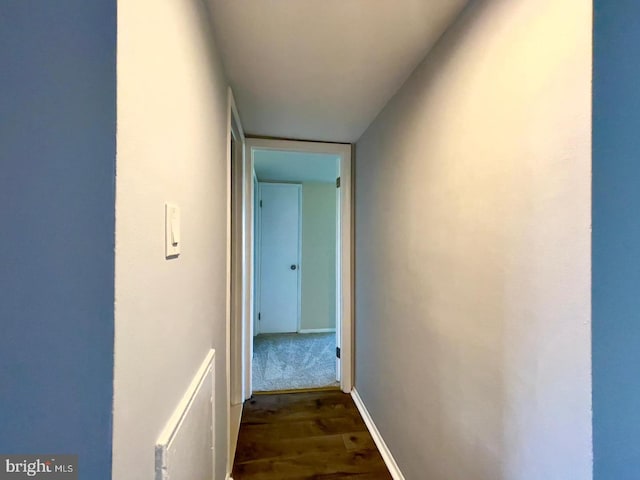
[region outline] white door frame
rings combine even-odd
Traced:
[[[243,269],[245,252],[244,245],[244,233],[243,200],[245,196],[242,172],[244,165],[244,146],[245,138],[235,105],[232,93],[229,89],[229,99],[231,119],[230,128],[230,133],[236,145],[235,158],[229,158],[230,177],[229,182],[229,207],[228,226],[230,234],[229,242],[234,242],[229,244],[229,272],[230,278],[229,289],[229,347],[228,351],[230,375],[229,380],[231,405],[238,405],[244,401],[242,376],[244,372],[243,364],[244,296],[246,292],[246,288]],[[231,371],[231,365],[239,366],[237,373]],[[231,154],[230,144],[228,155]]]
[[[259,279],[261,275],[260,267],[261,263],[260,253],[260,249],[251,248],[250,253],[253,263],[253,278],[250,279],[252,287],[250,293],[253,301],[247,311],[251,310],[249,320],[252,324],[252,329],[249,329],[250,333],[247,337],[250,339],[251,349],[253,346],[253,339],[259,332],[259,326],[254,312],[260,312],[260,295],[261,293]],[[254,246],[261,243],[260,219],[258,215],[254,217],[247,215],[249,217],[252,229],[251,238],[251,245]],[[253,180],[251,190],[252,195],[250,199],[255,211],[257,204],[259,207],[259,193],[260,183],[257,178],[255,171],[250,170]],[[246,387],[252,392],[251,381],[251,372],[244,372],[248,374],[249,382]],[[247,162],[245,157],[245,168],[247,168]],[[253,358],[253,353],[248,360]],[[245,328],[249,327],[245,324]]]
[[[341,233],[341,221],[342,217],[341,212],[341,189],[336,188],[336,207],[335,230],[335,237],[336,247],[339,249],[342,244]],[[342,288],[341,268],[342,262],[341,255],[337,255],[336,251],[335,259],[336,285],[337,291]],[[336,381],[341,383],[342,373],[342,360],[338,359],[336,362]],[[341,329],[336,328],[336,347],[340,346],[342,342],[342,334]],[[341,295],[335,295],[335,311],[340,313]],[[338,167],[336,174],[340,177],[340,172]]]
[[[297,281],[297,301],[296,324],[296,332],[300,332],[301,326],[302,292],[302,184],[296,183],[269,181],[258,181],[259,201],[262,201],[262,189],[265,184],[295,186],[298,193],[298,237],[297,241],[298,249],[298,254],[296,259],[298,272]],[[256,280],[254,284],[258,294],[255,298],[256,304],[253,309],[257,312],[261,312],[261,305],[262,276],[263,270],[261,261],[263,260],[261,241],[262,227],[262,209],[255,213],[257,220],[256,224],[260,233],[260,236],[256,235],[257,242],[254,243],[256,264],[255,266]],[[260,322],[251,322],[255,330],[258,326],[258,332],[254,331],[252,337],[262,332],[259,331]]]
[[[247,380],[245,376],[246,370],[246,358],[245,354],[246,336],[245,322],[249,315],[246,309],[246,298],[248,290],[247,279],[247,247],[246,222],[244,203],[247,195],[245,177],[245,137],[232,90],[228,87],[226,170],[226,218],[226,329],[226,370],[227,450],[228,454],[226,470],[229,477],[232,468],[238,431],[232,431],[232,424],[239,428],[238,417],[232,423],[232,415],[241,415],[243,401],[246,395],[245,390]],[[241,235],[232,237],[232,203],[235,199],[239,207],[236,211],[235,225],[242,224]],[[233,263],[237,266],[241,263],[240,271],[232,279],[231,272]],[[237,371],[231,372],[231,360],[233,354],[236,365],[240,365]],[[236,145],[236,156],[232,159],[231,146],[232,137]],[[232,198],[232,181],[236,187],[236,196],[241,195],[236,199]],[[236,175],[241,172],[241,179],[232,178],[232,170]],[[232,298],[232,280],[235,294]],[[232,245],[232,238],[237,241]],[[233,322],[231,316],[233,311],[234,315]],[[241,254],[241,259],[236,256]]]
[[[340,158],[340,251],[338,256],[340,260],[340,292],[336,292],[340,298],[336,324],[340,326],[341,341],[340,386],[343,392],[350,393],[353,387],[353,329],[352,306],[352,231],[351,144],[346,144],[255,138],[246,138],[245,144],[244,166],[243,170],[246,197],[243,203],[245,220],[250,219],[245,223],[248,238],[245,244],[249,249],[243,263],[244,277],[248,278],[249,294],[245,296],[245,307],[248,314],[244,319],[245,333],[250,332],[245,337],[251,345],[245,345],[246,353],[252,350],[254,306],[253,297],[254,248],[252,219],[254,215],[253,188],[246,188],[247,184],[252,185],[254,168],[254,151],[259,150],[270,150],[313,153],[321,153],[335,155]],[[249,399],[252,394],[251,376],[252,352],[246,357],[244,365],[245,389],[245,399]]]

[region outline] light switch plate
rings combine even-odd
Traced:
[[[180,210],[177,205],[170,203],[165,203],[165,252],[166,258],[171,258],[176,257],[180,254],[181,242],[181,233]]]

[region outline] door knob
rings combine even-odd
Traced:
[[[294,264],[295,265],[291,265],[290,268],[292,270],[296,270],[297,268],[298,267]]]

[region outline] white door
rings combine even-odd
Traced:
[[[341,302],[342,294],[342,288],[341,281],[342,277],[341,270],[341,205],[340,179],[338,178],[336,182],[336,266],[336,303],[335,307],[336,323],[336,379],[339,383],[341,379],[341,361],[339,355],[341,344],[341,338],[342,320],[341,316],[342,306]]]
[[[298,331],[300,306],[300,227],[301,185],[292,184],[260,183],[260,228],[261,232],[260,245],[260,294],[258,322],[259,333],[281,333]]]

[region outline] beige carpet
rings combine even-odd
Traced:
[[[254,338],[253,375],[253,390],[258,392],[322,387],[338,385],[336,381],[335,333],[311,333],[309,334],[271,334],[259,335]]]

